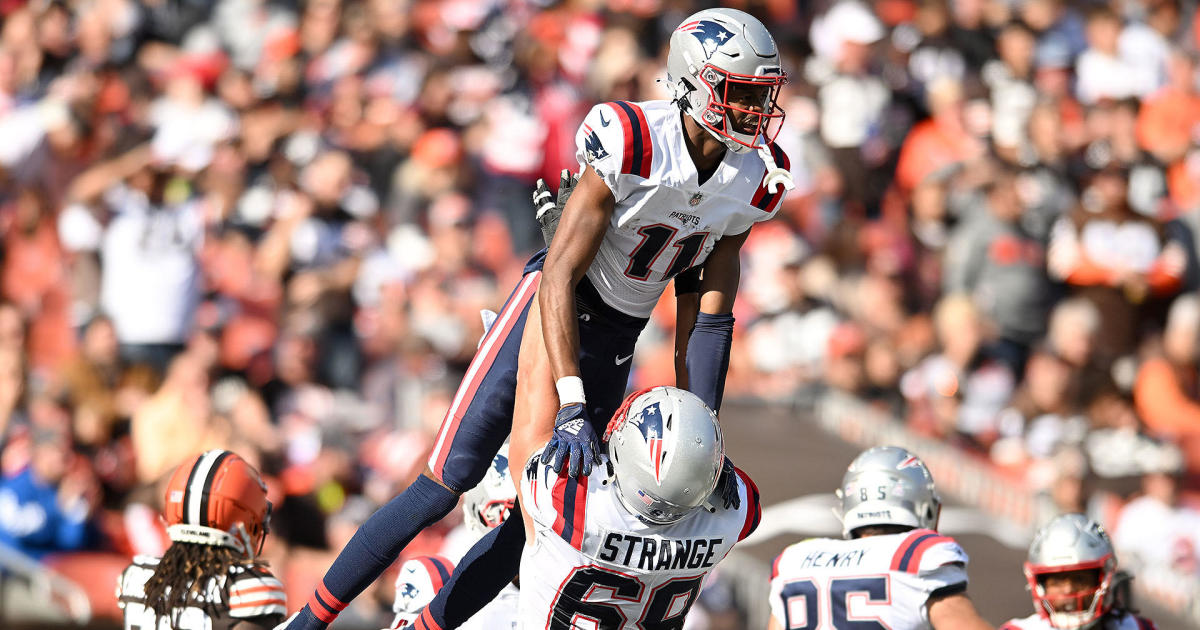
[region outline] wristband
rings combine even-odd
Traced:
[[[555,385],[558,393],[560,406],[576,403],[585,403],[585,398],[583,384],[581,378],[577,376],[567,376],[557,380]]]

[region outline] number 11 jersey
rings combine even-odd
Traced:
[[[786,192],[780,186],[772,193],[765,184],[766,166],[756,151],[738,154],[728,150],[713,174],[701,184],[686,143],[680,107],[668,101],[616,102],[594,105],[576,134],[576,149],[581,169],[589,165],[611,190],[617,203],[600,247],[586,275],[607,304],[633,317],[648,317],[668,282],[679,273],[702,264],[721,237],[742,233],[776,213]],[[778,168],[789,169],[790,163],[782,149],[772,144],[768,147]]]
[[[784,630],[819,630],[849,627],[848,623],[862,630],[913,630],[930,628],[926,605],[930,598],[965,592],[967,584],[967,554],[953,539],[928,529],[917,529],[907,532],[845,540],[824,538],[804,540],[785,549],[774,562],[769,598],[772,615]]]

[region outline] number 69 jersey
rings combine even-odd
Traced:
[[[520,627],[524,629],[586,630],[679,630],[699,592],[705,575],[726,556],[732,547],[755,529],[761,515],[757,488],[743,472],[737,470],[741,508],[725,510],[718,507],[714,514],[700,507],[676,523],[656,526],[637,519],[620,501],[606,465],[596,466],[588,478],[572,479],[540,463],[536,454],[521,481],[521,506],[529,512],[537,534],[527,543],[520,565]]]
[[[931,596],[964,592],[967,585],[967,554],[953,539],[928,529],[917,529],[908,532],[847,540],[833,539],[809,539],[790,546],[779,555],[773,567],[769,599],[772,616],[784,630],[811,630],[849,627],[850,621],[863,630],[877,629],[909,630],[930,628],[926,605]]]
[[[765,184],[767,172],[762,158],[755,152],[738,154],[728,150],[714,173],[701,184],[687,147],[680,108],[668,101],[616,102],[598,104],[588,114],[576,135],[577,157],[581,166],[591,166],[613,193],[616,202],[615,211],[587,275],[608,305],[635,317],[648,317],[667,283],[679,273],[703,263],[720,237],[744,233],[756,222],[768,219],[775,214],[786,191],[779,187],[772,193]],[[788,157],[776,145],[769,145],[776,165],[785,170],[791,166]]]

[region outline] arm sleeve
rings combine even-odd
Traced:
[[[686,361],[689,379],[689,389],[715,411],[719,411],[721,406],[730,357],[735,320],[732,314],[710,314],[702,311],[697,314],[695,325],[689,337],[687,348]]]

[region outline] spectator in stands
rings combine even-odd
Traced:
[[[1076,67],[1076,93],[1080,101],[1086,105],[1092,105],[1103,99],[1117,100],[1135,96],[1141,86],[1136,66],[1121,57],[1118,45],[1122,30],[1122,23],[1114,11],[1107,6],[1101,5],[1091,9],[1087,16],[1086,27],[1088,48],[1079,57]]]
[[[963,86],[957,79],[941,77],[932,81],[927,90],[927,101],[930,114],[929,119],[917,124],[908,135],[901,150],[896,168],[896,181],[903,190],[910,191],[942,169],[953,168],[978,157],[982,149],[977,140],[967,130],[963,110]]]
[[[1000,424],[1005,434],[1023,436],[1025,450],[1031,458],[1046,459],[1062,448],[1080,446],[1088,428],[1087,421],[1075,406],[1076,396],[1074,392],[1071,365],[1049,352],[1039,351],[1033,354],[1026,369],[1022,385],[1013,397],[1012,406],[1008,408]]]
[[[1022,372],[1030,346],[1043,335],[1053,293],[1045,268],[1045,251],[1043,243],[1026,231],[1020,221],[1024,208],[1018,195],[1016,172],[998,163],[994,175],[987,185],[987,213],[963,223],[947,248],[943,279],[946,292],[969,294],[998,330],[998,351],[1003,354],[1016,375]]]
[[[163,374],[173,356],[183,348],[193,324],[193,316],[200,299],[201,279],[197,255],[203,236],[201,208],[187,191],[186,180],[177,180],[170,165],[144,145],[91,169],[74,181],[70,197],[81,203],[101,203],[113,216],[105,228],[101,250],[104,263],[101,281],[101,306],[114,322],[123,358],[133,363],[145,363]]]
[[[1114,544],[1125,554],[1130,555],[1135,562],[1146,568],[1167,568],[1176,570],[1186,575],[1200,575],[1200,511],[1182,504],[1180,500],[1177,470],[1168,469],[1146,473],[1142,479],[1142,495],[1125,505],[1120,514],[1114,531]]]
[[[1143,101],[1137,123],[1137,138],[1142,147],[1168,168],[1167,175],[1171,202],[1186,213],[1180,223],[1189,229],[1188,241],[1194,244],[1200,231],[1197,218],[1200,214],[1200,188],[1196,160],[1188,156],[1200,155],[1200,89],[1195,80],[1197,65],[1194,51],[1173,48],[1167,60],[1167,81],[1163,87]],[[1193,247],[1186,287],[1190,289],[1200,287],[1200,272]]]
[[[1196,363],[1200,346],[1200,298],[1193,294],[1179,296],[1171,305],[1162,338],[1160,354],[1145,361],[1139,370],[1134,390],[1134,396],[1138,411],[1149,429],[1156,434],[1179,441],[1189,453],[1190,468],[1200,469],[1200,378],[1197,373]]]
[[[1025,128],[1039,96],[1033,85],[1034,71],[1034,58],[1037,40],[1031,29],[1021,22],[1013,21],[1004,26],[999,33],[996,43],[997,58],[986,63],[982,70],[982,78],[990,88],[992,112],[992,136],[998,150],[1011,159],[1025,141]]]
[[[925,359],[901,378],[901,391],[910,406],[908,424],[920,432],[946,438],[969,448],[986,450],[997,437],[997,416],[1012,395],[1015,381],[1012,371],[986,344],[985,322],[970,297],[962,294],[952,294],[942,299],[934,310],[934,322],[940,347],[939,352]]]
[[[1022,149],[1022,157],[1019,161],[1024,168],[1016,181],[1021,200],[1027,209],[1022,216],[1021,224],[1029,233],[1043,242],[1048,240],[1052,225],[1063,214],[1076,205],[1074,184],[1068,171],[1066,134],[1063,128],[1063,115],[1057,102],[1044,97],[1033,107],[1028,119],[1026,144]]]
[[[1121,58],[1134,69],[1134,75],[1138,83],[1135,90],[1136,95],[1140,97],[1148,96],[1167,82],[1168,74],[1167,65],[1173,43],[1177,39],[1182,21],[1180,0],[1147,0],[1143,3],[1145,12],[1144,20],[1133,21],[1125,26],[1118,40],[1118,47]]]
[[[884,36],[882,26],[866,5],[856,1],[838,2],[823,15],[814,20],[810,33],[817,54],[810,58],[805,68],[806,79],[818,88],[817,95],[820,114],[820,136],[841,176],[843,195],[848,202],[873,206],[878,203],[878,180],[881,174],[876,171],[886,150],[882,145],[886,140],[880,136],[883,113],[890,102],[890,95],[883,81],[871,72],[870,61],[871,46]]]
[[[72,450],[69,435],[60,427],[38,426],[31,430],[32,451],[28,466],[16,474],[6,475],[0,480],[0,543],[36,558],[49,553],[81,549],[90,543],[91,528],[89,519],[96,497],[96,489],[91,471],[85,466],[81,467]]]
[[[1052,230],[1047,259],[1050,276],[1073,286],[1072,292],[1091,301],[1101,313],[1097,352],[1102,360],[1111,361],[1132,352],[1135,347],[1144,304],[1150,300],[1174,294],[1179,288],[1185,262],[1185,254],[1180,244],[1166,239],[1162,225],[1133,213],[1127,201],[1127,170],[1116,164],[1108,164],[1091,174],[1082,195],[1079,207],[1057,221]]]
[[[838,325],[830,334],[825,358],[824,381],[834,390],[853,395],[861,394],[866,386],[863,361],[867,339],[861,327],[856,324],[847,322]]]

